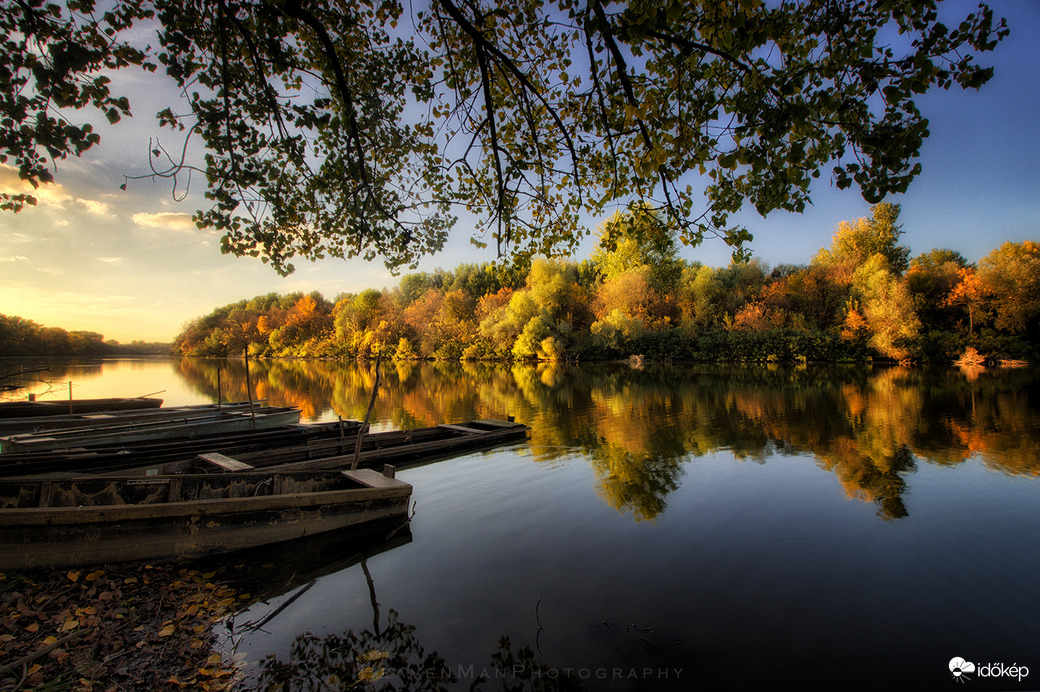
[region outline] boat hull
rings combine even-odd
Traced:
[[[54,415],[157,408],[163,403],[163,399],[141,397],[133,398],[75,399],[64,401],[18,401],[0,402],[0,418],[46,416]]]
[[[281,542],[383,519],[406,516],[412,486],[367,469],[355,471],[308,474],[261,474],[161,477],[125,479],[42,481],[0,490],[0,499],[6,505],[0,509],[0,570],[54,568],[117,562],[163,559],[195,559],[209,555]],[[23,506],[33,503],[52,506]]]
[[[199,437],[284,427],[299,424],[300,410],[292,407],[265,407],[254,412],[244,411],[220,411],[200,416],[195,415],[155,422],[136,421],[119,425],[102,425],[5,436],[0,438],[0,452],[29,452],[87,448],[109,445],[130,445],[165,440],[179,440]]]

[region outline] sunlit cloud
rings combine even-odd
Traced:
[[[34,189],[29,183],[21,179],[16,168],[6,165],[0,165],[0,192],[8,194],[29,194],[37,199],[37,207],[65,208],[69,205],[75,205],[80,207],[90,214],[100,216],[112,216],[111,206],[106,202],[76,197],[68,192],[62,185],[57,183],[43,184]]]
[[[123,261],[124,258],[120,257],[94,257],[92,258],[100,262],[108,264],[117,264]]]
[[[198,228],[192,218],[192,214],[183,212],[166,212],[150,213],[140,212],[132,215],[131,220],[139,226],[185,232],[198,232]]]
[[[7,257],[0,256],[0,262],[14,262],[27,261],[28,259],[27,257],[20,255],[16,255]]]
[[[78,199],[73,200],[78,204],[82,205],[89,213],[97,215],[111,215],[111,206],[107,203],[94,200]]]

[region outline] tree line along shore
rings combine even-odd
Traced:
[[[678,258],[674,234],[655,212],[636,206],[616,214],[599,228],[599,243],[589,259],[580,262],[538,258],[525,268],[466,263],[451,271],[407,274],[393,288],[344,294],[330,301],[318,293],[270,294],[226,305],[188,323],[175,341],[174,353],[185,356],[235,356],[245,352],[258,357],[366,358],[523,361],[606,360],[638,355],[653,360],[740,361],[856,361],[872,359],[948,364],[970,348],[991,359],[1034,360],[1040,332],[1040,243],[1004,243],[973,265],[955,251],[938,248],[911,258],[909,248],[899,244],[898,205],[883,203],[872,207],[871,217],[838,224],[830,246],[822,249],[805,265],[768,267],[757,259],[718,269]]]
[[[884,360],[947,364],[970,352],[979,360],[1035,360],[1040,339],[1040,242],[1004,243],[974,264],[952,249],[935,249],[911,258],[909,248],[900,244],[899,205],[883,203],[873,206],[870,217],[839,223],[829,247],[821,249],[808,264],[770,267],[755,259],[718,269],[679,258],[674,233],[654,211],[634,205],[601,225],[598,244],[588,260],[536,259],[525,267],[465,263],[454,270],[406,274],[394,288],[347,293],[329,301],[318,292],[263,295],[223,306],[186,324],[171,348],[174,355],[201,357],[241,356],[315,358],[371,358],[530,361],[606,360],[639,356],[650,360],[774,362]]]

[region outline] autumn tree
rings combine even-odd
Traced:
[[[476,328],[474,316],[475,303],[472,297],[460,288],[446,292],[440,289],[431,288],[417,300],[403,310],[403,319],[418,346],[417,355],[425,357],[443,357],[458,358],[464,348],[471,340]]]
[[[872,204],[906,189],[922,168],[915,160],[929,131],[917,97],[933,89],[980,88],[993,74],[974,58],[993,49],[1008,30],[985,5],[953,24],[940,21],[938,0],[771,3],[760,0],[721,3],[714,0],[512,2],[437,0],[413,11],[393,0],[230,0],[196,3],[181,0],[43,1],[2,0],[1,154],[33,188],[53,180],[59,160],[86,152],[100,142],[97,120],[115,124],[133,112],[118,76],[121,69],[163,73],[179,87],[183,98],[158,112],[159,125],[173,133],[152,146],[151,166],[141,177],[169,177],[181,193],[189,172],[205,186],[206,206],[195,213],[196,224],[222,232],[222,252],[259,257],[281,272],[291,272],[293,257],[378,257],[394,268],[411,264],[442,247],[460,209],[478,215],[474,243],[491,243],[521,259],[574,249],[585,233],[580,217],[637,199],[662,213],[686,244],[717,235],[741,252],[751,235],[728,219],[746,203],[761,213],[804,210],[813,179],[828,174],[839,189],[856,186]],[[30,192],[3,194],[0,205],[15,210],[36,200]],[[695,202],[694,175],[707,181],[703,203]]]
[[[868,343],[874,350],[887,357],[897,360],[908,359],[912,353],[912,342],[920,334],[921,324],[915,312],[907,283],[894,273],[887,258],[880,253],[875,253],[855,271],[852,284],[852,296],[857,302],[869,334]]]
[[[913,298],[915,306],[923,324],[933,328],[948,330],[955,330],[960,311],[956,304],[963,301],[953,298],[952,294],[961,282],[963,277],[967,272],[968,263],[960,253],[949,249],[934,249],[911,260],[907,275],[908,287]]]
[[[661,294],[673,292],[686,263],[679,258],[675,230],[669,226],[656,211],[644,204],[634,204],[623,212],[618,211],[599,227],[599,242],[591,255],[591,261],[599,270],[605,280],[610,281],[629,271],[640,271],[645,273],[656,291]]]
[[[879,255],[887,269],[895,275],[902,275],[909,265],[910,248],[897,244],[902,232],[897,222],[900,211],[899,204],[881,203],[871,208],[871,218],[861,218],[854,222],[841,221],[833,235],[831,247],[821,249],[813,259],[814,264],[830,268],[838,281],[851,281],[852,275],[875,255]]]
[[[1040,243],[1034,241],[1012,242],[1008,241],[979,260],[978,277],[988,293],[988,301],[993,313],[994,325],[999,329],[1036,338],[1040,336]]]

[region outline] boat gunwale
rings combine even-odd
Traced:
[[[196,516],[211,516],[296,508],[305,509],[320,505],[340,506],[348,503],[411,497],[412,486],[402,481],[385,477],[379,474],[381,487],[371,487],[358,472],[340,471],[346,480],[356,483],[358,487],[342,488],[312,492],[290,492],[259,496],[181,500],[143,504],[82,505],[73,507],[11,507],[0,509],[0,533],[5,528],[62,524],[67,525],[152,519],[169,519]],[[153,484],[160,485],[183,480],[184,476],[155,477],[105,478],[113,482],[128,481],[138,484]],[[212,474],[207,479],[225,479],[229,482],[240,481],[242,477],[232,474]],[[280,474],[251,474],[260,477],[273,477]],[[62,483],[80,479],[62,479]]]

